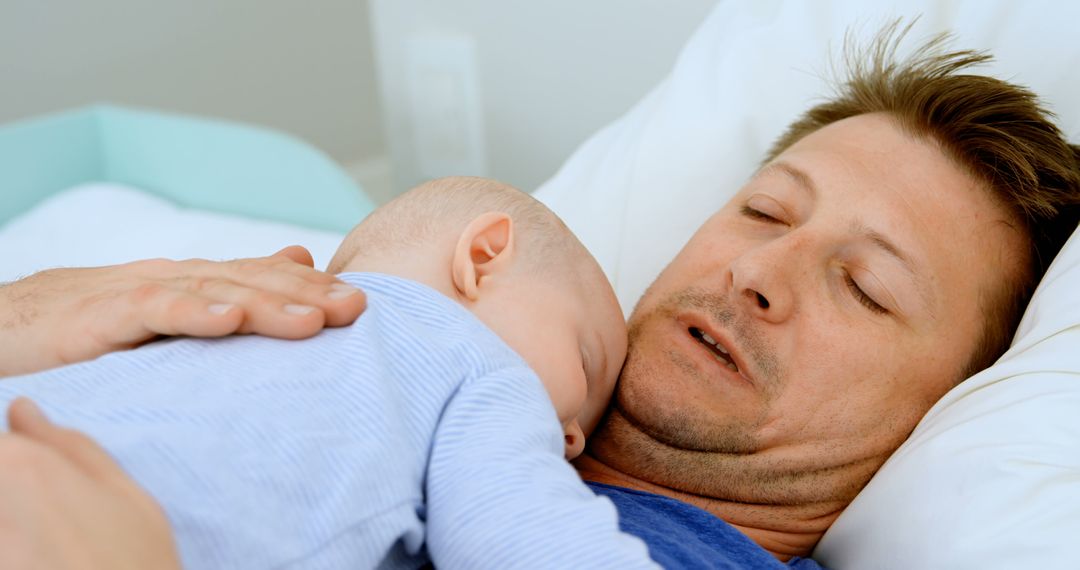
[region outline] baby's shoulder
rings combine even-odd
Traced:
[[[473,375],[480,376],[504,369],[517,374],[531,374],[526,364],[503,340],[466,308],[430,287],[414,281],[382,274],[357,273],[339,275],[342,279],[364,290],[368,296],[368,307],[352,327],[358,340],[377,338],[389,348],[395,348],[423,359],[439,361],[443,367],[471,369]]]

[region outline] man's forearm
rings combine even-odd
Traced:
[[[47,358],[41,359],[48,348],[32,346],[36,343],[32,324],[36,314],[34,276],[17,281],[0,284],[0,378],[49,367]]]

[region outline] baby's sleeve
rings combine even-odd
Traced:
[[[448,569],[519,568],[660,568],[649,557],[644,541],[619,530],[616,509],[610,501],[591,492],[563,456],[563,436],[543,386],[529,369],[510,369],[465,382],[446,407],[434,439],[427,480],[427,546],[435,567]]]

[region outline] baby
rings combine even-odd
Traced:
[[[490,180],[453,177],[424,184],[374,212],[347,236],[327,269],[368,293],[368,309],[354,324],[300,342],[245,336],[213,340],[173,339],[51,371],[0,381],[0,404],[22,395],[32,397],[56,422],[83,431],[99,441],[165,509],[173,528],[185,568],[415,568],[431,560],[439,568],[653,567],[643,542],[619,531],[613,506],[587,489],[564,459],[578,455],[604,410],[626,354],[626,330],[617,301],[598,264],[555,215],[526,194]]]
[[[422,283],[463,305],[523,358],[544,384],[565,431],[566,459],[573,459],[583,451],[585,436],[595,427],[610,398],[626,352],[626,328],[617,299],[601,268],[579,241],[553,212],[525,193],[492,180],[458,177],[437,180],[416,188],[378,209],[345,238],[326,270],[331,273],[366,272],[388,274]]]

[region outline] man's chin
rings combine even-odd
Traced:
[[[663,379],[671,376],[659,370],[643,370],[628,362],[614,397],[607,422],[624,423],[626,428],[663,447],[690,452],[744,454],[758,450],[758,442],[752,427],[739,419],[719,413],[711,401],[681,392]],[[614,432],[607,437],[619,436]]]

